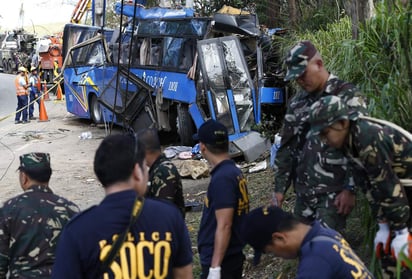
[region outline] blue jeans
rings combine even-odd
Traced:
[[[34,109],[34,103],[31,103],[37,98],[36,95],[38,96],[38,94],[37,90],[35,91],[31,90],[30,92],[29,109],[29,116],[30,118],[33,117]],[[35,102],[37,102],[40,107],[40,99],[39,99]]]
[[[28,115],[28,107],[27,109],[28,101],[28,97],[27,95],[23,95],[21,96],[17,96],[17,105],[16,112],[15,121],[19,121],[22,113],[22,119],[23,121],[27,121]],[[19,110],[24,109],[21,111]]]

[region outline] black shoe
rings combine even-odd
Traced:
[[[17,120],[15,120],[15,124],[21,124],[22,122],[23,121]]]
[[[22,121],[22,124],[26,124],[31,122],[29,121],[25,120],[27,121]]]
[[[33,116],[32,116],[28,119],[32,120],[36,120],[37,118]]]

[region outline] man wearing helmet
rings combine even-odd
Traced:
[[[28,105],[28,88],[29,86],[27,76],[27,71],[25,67],[22,66],[18,68],[18,73],[15,79],[15,83],[17,99],[17,105],[15,117],[15,124],[23,123],[24,124],[28,123],[28,109],[27,111]],[[22,115],[22,120],[20,120],[20,119]]]

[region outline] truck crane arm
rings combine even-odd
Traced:
[[[78,24],[81,20],[86,12],[91,9],[92,1],[93,0],[79,0],[72,14],[70,22]]]

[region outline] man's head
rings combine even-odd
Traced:
[[[101,143],[96,152],[94,160],[94,171],[99,180],[105,188],[122,183],[132,183],[137,192],[142,195],[146,192],[147,178],[147,171],[144,159],[145,156],[144,147],[135,135],[109,135]]]
[[[288,259],[297,258],[301,243],[308,229],[307,226],[298,221],[292,214],[284,211],[280,207],[271,206],[269,207],[260,207],[251,211],[247,216],[242,228],[242,237],[244,241],[253,247],[255,251],[255,256],[259,257],[261,253],[272,253],[276,256]],[[255,259],[257,263],[260,259]]]
[[[21,66],[18,68],[18,72],[22,75],[24,75],[27,71],[27,69],[25,67]]]
[[[139,141],[143,144],[145,148],[146,162],[148,164],[149,168],[153,163],[161,154],[161,147],[160,140],[159,138],[157,129],[149,128],[148,129],[144,129],[138,132],[137,135],[139,139]]]
[[[37,72],[37,68],[33,66],[32,66],[30,70],[32,72],[30,73],[36,74]]]
[[[30,153],[24,154],[20,156],[20,165],[18,169],[20,172],[20,182],[23,189],[27,189],[32,184],[45,184],[47,185],[50,179],[52,172],[50,164],[50,157],[49,153],[32,152]]]
[[[353,111],[344,103],[340,97],[334,96],[329,96],[323,97],[313,104],[310,109],[309,122],[311,126],[311,130],[307,137],[314,135],[320,135],[329,145],[337,148],[341,148],[349,132],[349,120],[354,120],[358,119],[359,115],[358,111]]]
[[[210,152],[214,154],[223,154],[228,152],[229,144],[228,132],[226,127],[222,124],[216,120],[210,119],[202,124],[199,129],[197,134],[194,137],[195,140],[199,140],[200,143],[205,145]]]
[[[287,68],[287,72],[285,77],[285,81],[294,80],[296,79],[298,84],[309,93],[322,91],[329,75],[328,71],[324,68],[323,61],[315,46],[309,41],[305,40],[299,42],[289,50],[285,62]]]

